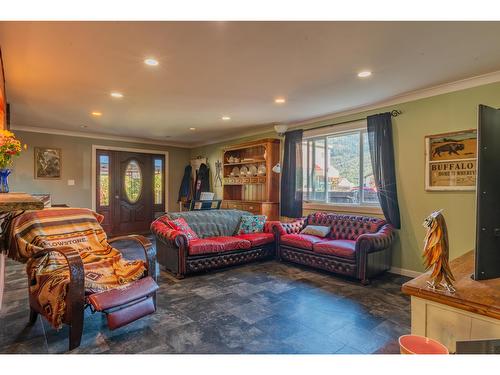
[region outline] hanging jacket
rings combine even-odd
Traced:
[[[209,192],[210,190],[209,169],[207,165],[203,163],[200,166],[199,170],[197,172],[196,177],[194,197],[195,200],[199,200],[201,192]]]
[[[191,199],[192,191],[192,185],[191,181],[192,169],[191,165],[187,165],[184,171],[184,175],[182,179],[179,191],[178,200],[178,202],[183,201],[187,201]]]

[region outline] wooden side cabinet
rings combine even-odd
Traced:
[[[474,340],[483,339],[500,339],[500,320],[477,314],[435,302],[416,297],[411,297],[411,330],[412,334],[428,337],[437,340],[445,345],[452,354],[456,351],[456,341]]]
[[[423,274],[403,284],[402,291],[411,296],[411,333],[435,339],[444,344],[452,354],[456,351],[456,342],[461,341],[495,339],[500,339],[500,278],[488,280],[475,281],[471,276],[474,269],[474,253],[471,251],[451,261],[450,266],[456,280],[455,287],[457,293],[452,293],[442,290],[432,290],[427,287],[427,283],[430,279],[430,271]]]

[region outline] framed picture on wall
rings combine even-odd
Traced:
[[[473,129],[468,130],[425,136],[425,189],[428,191],[475,191],[476,183],[477,151],[477,131]]]
[[[61,179],[62,158],[61,149],[56,148],[34,147],[34,173],[36,179]]]

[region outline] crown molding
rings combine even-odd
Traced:
[[[135,143],[165,146],[190,149],[194,146],[160,141],[149,139],[140,138],[123,136],[119,136],[99,133],[85,132],[58,129],[27,126],[18,125],[12,124],[10,129],[15,130],[38,133],[86,138],[106,140]]]
[[[388,106],[395,105],[418,100],[444,94],[463,90],[496,82],[500,82],[500,71],[496,71],[481,75],[467,78],[460,80],[429,87],[404,93],[379,101],[328,114],[323,116],[288,123],[289,129],[293,129],[323,121],[334,120],[341,117],[357,114],[361,112],[369,111]],[[193,145],[192,148],[195,148],[238,139],[247,136],[252,136],[267,133],[268,131],[261,131],[241,135],[237,137],[231,137],[221,140],[205,142]],[[269,131],[273,131],[271,125]]]
[[[274,131],[274,125],[270,124],[267,130],[261,129],[257,131],[256,130],[252,131],[251,129],[247,132],[242,132],[237,136],[230,136],[209,141],[195,144],[188,147],[192,149],[211,145],[238,140],[244,138],[265,134]]]
[[[408,92],[382,100],[317,117],[288,123],[291,129],[309,125],[323,121],[333,120],[337,118],[356,114],[380,108],[418,100],[475,87],[497,82],[500,82],[500,71],[493,72],[456,81],[442,84]],[[273,125],[269,124],[269,129],[254,130],[250,129],[246,132],[242,132],[237,136],[231,136],[188,145],[184,144],[166,142],[149,139],[104,134],[55,129],[16,125],[13,124],[11,129],[31,132],[70,136],[99,139],[157,145],[191,149],[226,142],[232,141],[246,137],[251,137],[267,133],[273,131]]]
[[[380,108],[414,101],[440,95],[463,90],[496,82],[500,82],[500,71],[493,72],[460,80],[429,87],[408,92],[391,97],[383,100],[333,113],[327,115],[296,122],[290,122],[289,127],[294,128],[318,122],[336,119],[336,118],[355,114]]]

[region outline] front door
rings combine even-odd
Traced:
[[[108,235],[112,236],[136,233],[149,233],[150,224],[155,217],[164,212],[164,188],[165,184],[164,167],[165,160],[163,155],[107,150],[97,150],[96,171],[97,175],[96,198],[96,211],[104,216],[103,227]]]

